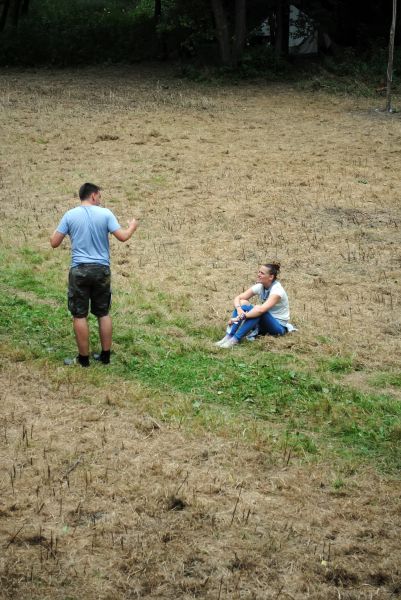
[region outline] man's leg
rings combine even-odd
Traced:
[[[73,318],[73,327],[79,354],[78,359],[78,363],[85,367],[89,366],[89,328],[87,318],[89,303],[89,290],[87,282],[87,268],[84,264],[70,268],[69,276],[68,299],[68,306]],[[65,365],[75,364],[76,359],[65,359]]]
[[[112,320],[109,314],[98,318],[99,331],[99,335],[101,344],[102,351],[110,351],[112,342]]]
[[[93,353],[93,358],[98,361],[106,365],[110,363],[110,352],[112,340],[112,320],[109,314],[98,318],[99,334],[101,345],[101,353]]]
[[[88,322],[86,317],[73,317],[73,327],[75,335],[77,345],[78,349],[78,357],[75,359],[65,359],[63,364],[69,365],[79,363],[83,367],[89,367],[89,329]]]
[[[73,317],[73,325],[78,351],[81,356],[89,356],[89,329],[88,322],[86,317]]]
[[[109,266],[98,266],[94,272],[94,280],[91,292],[91,312],[97,317],[98,321],[99,335],[101,346],[101,352],[93,354],[94,359],[108,365],[110,361],[110,352],[112,341],[112,320],[109,311],[111,304],[111,275]]]

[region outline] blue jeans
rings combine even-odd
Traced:
[[[256,318],[246,319],[239,323],[232,325],[229,335],[234,336],[239,342],[250,333],[250,331],[257,327],[259,330],[259,334],[264,335],[268,334],[276,336],[280,335],[284,335],[287,331],[286,327],[282,325],[279,321],[268,312]],[[253,307],[253,305],[244,305],[241,307],[244,312],[250,311]],[[232,314],[233,319],[237,317],[237,310],[235,309]]]

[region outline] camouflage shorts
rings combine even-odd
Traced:
[[[110,267],[97,264],[81,264],[70,269],[69,275],[68,298],[68,306],[69,310],[74,317],[87,317],[89,310],[89,302],[91,313],[97,317],[102,317],[108,314],[111,303],[111,274]]]

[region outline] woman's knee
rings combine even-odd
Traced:
[[[249,303],[243,303],[241,306],[242,310],[245,312],[249,312],[253,307],[253,305]]]

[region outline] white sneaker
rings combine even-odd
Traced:
[[[226,342],[230,339],[231,339],[230,336],[226,335],[224,335],[226,336],[214,344],[215,346],[220,347],[221,347],[222,344]]]
[[[219,345],[221,346],[218,347],[225,349],[232,348],[239,343],[237,339],[234,337],[230,337],[227,341]]]

